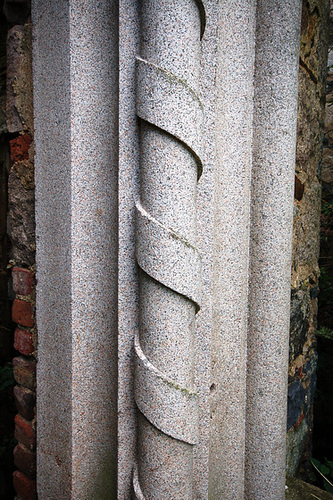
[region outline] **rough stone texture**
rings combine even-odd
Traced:
[[[13,391],[14,393],[15,402],[17,410],[21,416],[27,420],[32,420],[34,417],[35,411],[34,411],[36,396],[34,392],[24,387],[19,386],[15,386]]]
[[[26,327],[30,327],[30,328],[34,326],[34,309],[33,304],[24,300],[15,299],[13,303],[12,312],[12,317],[13,321],[21,325]]]
[[[32,4],[34,32],[34,90],[36,165],[37,272],[38,380],[37,423],[38,496],[42,500],[52,498],[106,499],[115,497],[117,448],[117,244],[118,82],[118,44],[117,1],[47,1],[35,0]]]
[[[287,433],[287,472],[290,476],[301,472],[300,467],[307,459],[311,450],[312,418],[312,408],[316,378],[315,374],[317,357],[315,340],[319,268],[318,262],[319,251],[320,201],[321,196],[320,177],[323,134],[327,49],[329,1],[325,0],[313,0],[309,2],[303,1],[301,31],[298,106],[295,193],[292,274],[290,337],[289,354],[289,373]]]
[[[36,472],[36,454],[26,448],[19,443],[14,450],[14,462],[16,466],[19,469],[31,479],[34,479]]]
[[[219,2],[216,91],[216,147],[214,243],[215,247],[213,275],[213,317],[211,394],[209,495],[213,498],[244,498],[245,413],[246,391],[246,363],[248,256],[251,168],[252,162],[253,84],[255,19],[255,2],[249,1],[227,1]]]
[[[13,475],[13,479],[14,487],[19,496],[20,499],[29,500],[37,500],[36,481],[28,478],[25,474],[20,471],[15,471]]]
[[[313,499],[322,500],[333,500],[333,494],[322,490],[310,484],[304,482],[300,480],[293,477],[289,477],[291,478],[287,478],[286,484],[287,484],[286,496],[286,500],[315,500]]]
[[[13,359],[13,367],[14,377],[17,383],[26,388],[31,390],[35,390],[36,380],[36,364],[35,360],[31,360],[22,356]]]
[[[22,354],[26,356],[33,354],[34,350],[34,343],[33,334],[30,332],[32,331],[24,330],[21,328],[16,328],[14,335],[14,348]]]
[[[258,1],[257,6],[256,52],[255,67],[253,157],[251,201],[249,302],[249,325],[248,336],[245,489],[245,497],[251,500],[285,498],[285,463],[286,449],[285,445],[287,394],[287,377],[290,301],[290,273],[291,265],[293,194],[296,137],[299,33],[301,16],[301,0],[277,2],[268,0]]]
[[[12,268],[12,284],[14,292],[20,295],[24,295],[26,296],[32,294],[35,284],[35,273],[27,269],[16,267]]]
[[[136,205],[136,254],[140,272],[140,332],[135,341],[135,401],[142,415],[138,420],[138,442],[137,471],[134,478],[135,498],[171,498],[178,499],[193,498],[193,448],[198,442],[198,403],[194,385],[195,315],[201,305],[201,260],[196,248],[196,185],[202,171],[201,136],[203,109],[198,95],[200,60],[200,36],[204,31],[204,9],[200,2],[181,0],[171,8],[167,3],[148,1],[142,2],[141,17],[141,39],[140,56],[137,60],[137,113],[140,120],[140,200]]]
[[[329,45],[327,87],[327,92],[325,114],[325,131],[322,170],[322,206],[323,208],[321,218],[321,238],[320,261],[325,273],[326,279],[322,279],[322,291],[320,313],[320,317],[321,325],[333,329],[333,321],[331,297],[331,292],[333,280],[333,216],[332,212],[333,196],[333,108],[332,104],[333,100],[333,6],[331,1],[330,21],[329,26]]]
[[[6,112],[7,126],[10,133],[25,131],[33,133],[32,98],[32,83],[31,24],[28,23],[22,26],[17,25],[10,29],[8,33],[7,44],[7,91]]]
[[[15,420],[15,437],[18,442],[22,443],[25,447],[31,451],[35,451],[36,441],[36,435],[34,425],[30,422],[26,420],[19,415],[16,415]]]
[[[138,120],[136,112],[136,98],[135,58],[140,52],[139,32],[140,28],[138,1],[132,0],[122,0],[119,4],[119,150],[118,237],[119,241],[118,264],[118,371],[119,375],[118,386],[118,406],[119,410],[118,427],[118,497],[126,499],[132,495],[133,469],[136,450],[136,408],[134,400],[133,372],[134,336],[138,331],[139,308],[138,293],[138,271],[135,256],[135,201],[139,196],[139,174],[140,158]]]
[[[244,474],[246,333],[248,257],[255,13],[254,2],[205,1],[207,28],[202,30],[204,9],[200,1],[184,0],[172,2],[121,0],[119,8],[119,157],[118,152],[117,17],[116,2],[33,1],[38,244],[37,287],[39,340],[38,397],[38,485],[40,498],[83,498],[132,498],[134,469],[135,496],[140,499],[244,498]],[[258,51],[255,137],[268,141],[256,147],[255,182],[254,210],[252,260],[263,255],[263,269],[272,273],[271,282],[252,276],[249,405],[248,499],[284,498],[285,391],[287,318],[289,295],[291,204],[285,201],[291,195],[296,93],[296,63],[299,2],[279,2],[279,13],[274,2],[259,2]],[[267,346],[256,348],[253,321],[258,310],[258,318],[270,324]],[[196,245],[202,254],[203,280],[202,297],[198,294],[200,269]],[[259,131],[260,101],[271,111],[261,118],[263,131]],[[218,82],[217,122],[215,116],[215,75]],[[213,332],[213,361],[210,375],[210,336]],[[262,197],[268,195],[269,203],[260,214]],[[118,488],[115,492],[115,461],[118,465]],[[263,386],[265,401],[256,413]],[[276,186],[276,198],[270,190],[271,178]],[[201,130],[201,104],[206,112]],[[282,164],[289,169],[279,179]],[[258,366],[268,371],[257,377]],[[273,29],[260,38],[267,25]],[[251,270],[258,272],[260,261]]]
[[[22,165],[23,161],[13,165],[10,172],[8,182],[9,221],[10,227],[10,235],[12,246],[12,258],[17,264],[25,266],[30,266],[34,264],[35,260],[35,222],[33,217],[35,204],[35,194],[33,189],[31,167],[28,162]],[[27,189],[27,184],[31,188]]]

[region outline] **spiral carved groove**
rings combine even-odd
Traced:
[[[177,12],[173,21],[174,41],[168,33],[160,33],[162,49],[155,55],[153,49],[156,45],[151,36],[152,12],[164,18],[171,14],[163,11],[168,3],[146,0],[143,4],[143,19],[148,31],[143,36],[142,48],[143,56],[136,59],[137,89],[137,114],[140,120],[141,134],[141,196],[136,205],[136,257],[140,270],[140,332],[135,337],[135,400],[140,413],[138,435],[138,455],[133,477],[134,496],[137,500],[152,499],[189,499],[193,497],[192,486],[193,447],[198,441],[198,398],[193,388],[195,316],[200,308],[201,260],[195,245],[196,212],[195,208],[196,184],[202,172],[202,149],[201,130],[203,118],[203,109],[197,93],[198,85],[200,41],[204,28],[204,7],[200,0],[180,0],[177,5],[180,15],[186,10],[189,18],[194,20],[191,26],[192,39],[183,52],[179,50],[176,34],[183,26],[177,23]],[[176,60],[174,67],[169,68],[166,62]]]

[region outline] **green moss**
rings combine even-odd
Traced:
[[[333,340],[333,330],[330,329],[330,328],[323,326],[318,330],[316,331],[316,335],[319,337],[325,338],[331,340]]]

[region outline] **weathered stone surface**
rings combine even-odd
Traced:
[[[11,160],[13,164],[17,161],[26,160],[29,158],[29,151],[32,141],[31,136],[27,134],[23,134],[9,141]]]
[[[315,339],[319,269],[318,261],[319,255],[319,237],[321,188],[320,184],[324,115],[328,28],[329,1],[312,0],[309,2],[303,1],[301,29],[298,112],[296,162],[296,179],[294,209],[292,280],[289,361],[288,420],[287,451],[287,470],[289,474],[296,474],[299,470],[301,462],[305,461],[310,450],[312,427],[312,407],[316,380],[315,373],[317,359]],[[298,189],[300,185],[302,192],[300,197]]]
[[[286,500],[315,500],[313,499],[322,500],[333,500],[333,494],[322,490],[310,484],[304,482],[300,480],[293,477],[288,477],[286,483],[287,487],[286,492]]]
[[[36,454],[28,449],[24,445],[19,444],[15,447],[14,452],[14,464],[27,476],[31,479],[34,479],[36,472]]]
[[[36,441],[36,434],[34,426],[35,423],[28,421],[22,418],[19,414],[15,416],[15,437],[19,443],[23,443],[24,447],[31,451],[35,451]]]
[[[15,163],[10,172],[8,182],[9,210],[10,236],[12,241],[13,251],[12,259],[21,265],[32,266],[35,261],[35,222],[34,218],[35,196],[33,188],[33,181],[32,166],[28,161]]]
[[[31,420],[34,418],[34,411],[36,396],[34,392],[26,388],[18,385],[14,387],[14,394],[15,402],[17,410],[24,419]]]
[[[311,418],[310,418],[314,395],[316,387],[316,379],[317,357],[315,345],[311,345],[311,346],[302,359],[298,359],[299,367],[294,376],[289,378],[288,395],[288,404],[287,431],[293,426],[298,427],[300,423],[305,417],[309,422],[310,427],[311,425]]]
[[[333,196],[333,150],[328,148],[324,148],[323,153],[323,165],[321,175],[322,185],[324,193],[330,195],[328,196]],[[333,121],[332,124],[333,126]]]
[[[293,427],[289,430],[288,434],[286,456],[286,474],[290,476],[295,476],[298,474],[303,455],[309,445],[309,425],[310,423],[308,418],[303,418],[300,422],[297,428]]]
[[[20,328],[16,328],[14,335],[14,347],[17,351],[26,356],[32,355],[34,351],[34,347],[33,336],[31,332]]]
[[[17,500],[37,500],[36,481],[27,477],[23,472],[19,471],[15,471],[13,475],[13,479],[14,487],[19,496]]]
[[[15,26],[9,30],[7,41],[7,95],[6,114],[8,131],[12,133],[25,131],[33,133],[32,98],[32,75],[31,24],[26,24],[22,26],[20,25]]]
[[[30,270],[23,268],[17,267],[12,268],[12,284],[14,292],[20,295],[24,295],[26,296],[32,294],[34,287],[36,283],[35,280],[35,273]]]
[[[291,361],[293,359],[303,352],[303,347],[306,341],[308,335],[310,306],[309,307],[310,298],[308,290],[297,289],[291,291],[291,302],[290,325],[290,329],[289,356]]]
[[[22,356],[13,359],[13,371],[16,382],[22,386],[27,389],[34,390],[36,386],[36,364],[35,360],[26,358]]]

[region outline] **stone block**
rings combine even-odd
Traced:
[[[23,444],[25,447],[31,451],[35,451],[36,441],[36,435],[35,430],[31,421],[28,421],[19,415],[19,414],[15,416],[15,437],[19,443]]]
[[[14,348],[22,354],[26,356],[28,356],[32,354],[34,350],[33,337],[33,335],[29,331],[21,329],[22,328],[18,328],[15,330],[14,337]]]
[[[28,327],[33,327],[35,322],[34,317],[34,308],[32,304],[23,300],[19,299],[15,299],[13,303],[12,312],[12,320],[16,323],[23,326]]]
[[[21,385],[26,388],[33,390],[35,388],[36,368],[36,364],[35,360],[30,360],[26,358],[22,357],[17,357],[13,359],[13,365],[14,377],[17,383]]]
[[[15,471],[13,474],[13,484],[16,491],[19,496],[21,500],[36,500],[37,498],[36,484],[35,480],[28,478],[23,472],[19,471]]]
[[[27,269],[17,267],[13,267],[12,272],[13,289],[17,294],[24,295],[30,295],[34,289],[35,281],[35,273]]]
[[[36,472],[36,453],[26,449],[23,445],[19,444],[14,448],[14,462],[15,466],[23,472],[29,479],[34,479]]]
[[[34,417],[34,410],[36,399],[35,393],[27,388],[18,385],[15,386],[13,391],[14,395],[15,402],[17,410],[22,417],[27,420],[32,420]]]

